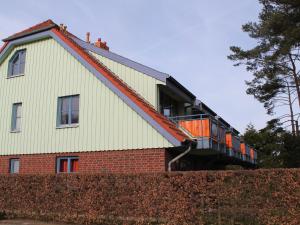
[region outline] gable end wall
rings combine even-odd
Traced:
[[[0,66],[0,107],[2,111],[0,126],[0,155],[23,154],[31,154],[65,152],[99,151],[114,150],[161,148],[172,147],[170,143],[147,122],[100,81],[78,61],[53,39],[47,39],[16,47]],[[57,97],[80,93],[80,109],[79,118],[80,122],[78,128],[56,129]],[[7,79],[7,66],[10,57],[17,49],[27,48],[26,58],[25,75],[21,77]],[[10,133],[11,109],[14,102],[23,102],[22,133]]]
[[[147,75],[136,70],[119,63],[90,51],[90,53],[108,68],[121,79],[125,82],[134,90],[141,96],[149,102],[153,107],[157,109],[158,105],[158,84],[165,85],[165,83],[148,75]]]

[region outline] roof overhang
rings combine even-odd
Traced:
[[[23,44],[27,44],[33,42],[49,38],[53,37],[52,36],[52,32],[48,30],[43,32],[42,32],[30,35],[31,36],[27,36],[12,40],[13,41],[6,42],[6,44],[0,53],[0,65],[3,61],[7,56],[14,48],[15,47]]]
[[[53,28],[58,26],[55,24],[51,24],[46,26],[45,26],[41,28],[26,32],[21,32],[23,33],[13,35],[8,37],[8,38],[3,39],[3,42],[13,41],[14,40],[28,36],[42,32],[48,30],[52,29]]]
[[[194,102],[196,98],[196,96],[194,95],[187,89],[174,78],[171,76],[169,77],[168,77],[166,81],[166,85],[178,93],[181,93],[181,95],[184,95],[186,99],[190,102]]]

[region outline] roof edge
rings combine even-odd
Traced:
[[[45,27],[38,29],[28,32],[27,32],[17,35],[14,36],[14,35],[4,39],[1,41],[6,42],[11,41],[21,38],[32,35],[38,33],[49,30],[55,27],[57,27],[57,25],[55,24],[51,24],[53,25],[49,25]]]
[[[171,76],[166,79],[178,88],[187,95],[191,98],[195,100],[196,98],[196,96],[186,88],[179,82],[173,77]]]
[[[131,68],[142,73],[161,81],[166,82],[166,79],[171,76],[167,74],[154,69],[137,62],[112,52],[97,47],[92,44],[86,42],[74,36],[75,37],[71,37],[75,42],[83,48],[95,53],[99,55],[121,64]]]
[[[51,37],[51,33],[50,29],[45,31],[33,34],[29,36],[27,36],[10,41],[5,43],[2,48],[0,52],[0,65],[9,53],[12,48],[17,45],[24,44],[31,42],[40,40]]]
[[[57,27],[59,26],[50,19],[47,20],[30,27],[19,32],[15,33],[4,39],[2,40],[5,42],[11,41],[16,39],[24,37],[41,32],[52,29],[52,28]]]

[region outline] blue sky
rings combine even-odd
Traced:
[[[184,85],[201,100],[236,128],[243,132],[247,124],[251,122],[258,128],[262,128],[271,117],[266,115],[263,106],[252,97],[245,94],[246,87],[245,80],[251,79],[251,74],[247,73],[244,68],[233,67],[233,63],[226,58],[229,53],[229,46],[234,45],[249,47],[255,43],[241,31],[241,27],[245,22],[256,20],[260,9],[257,0],[213,0],[207,1],[191,0],[187,1],[157,0],[113,0],[107,1],[77,0],[59,1],[55,0],[43,1],[28,0],[24,1],[10,0],[2,4],[0,18],[0,38],[3,39],[11,34],[45,20],[50,19],[59,24],[64,23],[72,33],[84,39],[87,31],[91,32],[91,38],[94,42],[98,37],[107,42],[112,51],[171,75]]]

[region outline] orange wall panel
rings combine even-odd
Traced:
[[[244,155],[246,155],[246,147],[245,143],[241,143],[240,145],[241,153]]]
[[[179,121],[179,125],[182,127],[190,133],[195,137],[210,137],[210,123],[209,119],[204,119],[202,120],[197,120],[183,121]]]
[[[231,148],[232,150],[233,146],[232,139],[232,134],[228,133],[226,135],[226,147]]]
[[[254,149],[252,148],[250,148],[250,155],[251,159],[254,159]]]

